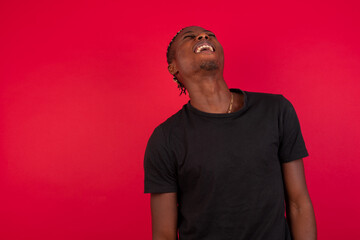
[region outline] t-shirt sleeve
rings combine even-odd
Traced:
[[[302,134],[299,121],[297,115],[293,106],[285,97],[281,96],[279,126],[280,134],[280,142],[278,155],[281,163],[289,162],[295,160],[308,156],[308,154]]]
[[[158,193],[173,192],[177,192],[177,168],[175,159],[172,155],[169,146],[168,142],[165,137],[162,129],[160,124],[154,131],[151,136],[149,140],[145,151],[144,162],[144,193]]]

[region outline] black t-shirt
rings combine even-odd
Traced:
[[[231,89],[232,92],[244,94],[244,105],[239,111],[228,114],[216,114],[203,112],[196,109],[189,102],[179,111],[157,127],[150,138],[145,153],[144,165],[145,175],[144,187],[146,193],[154,193],[177,192],[178,202],[178,227],[180,240],[282,240],[291,238],[285,217],[284,190],[281,168],[281,164],[308,156],[296,113],[291,103],[281,95],[243,91],[239,89]]]

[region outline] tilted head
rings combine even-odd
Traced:
[[[223,48],[212,32],[203,28],[196,26],[192,26],[181,29],[173,38],[168,47],[167,53],[168,71],[174,76],[174,80],[178,82],[180,88],[185,92],[185,87],[182,83],[182,79],[191,77],[194,74],[202,73],[207,74],[217,70],[222,72],[224,59]]]

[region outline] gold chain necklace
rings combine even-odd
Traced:
[[[231,113],[232,109],[233,101],[233,93],[231,92],[230,91],[231,95],[231,99],[229,107],[227,113]]]

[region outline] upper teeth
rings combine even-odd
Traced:
[[[214,51],[212,46],[205,44],[206,45],[202,45],[198,47],[197,46],[196,53],[199,53],[202,49],[207,48],[211,51]]]

